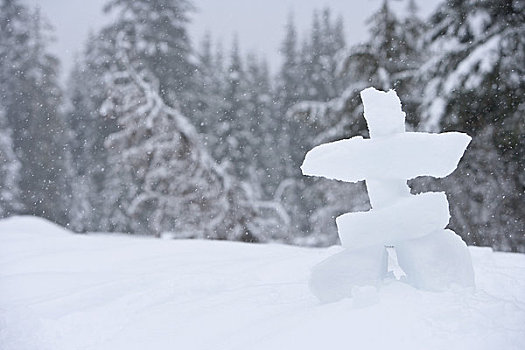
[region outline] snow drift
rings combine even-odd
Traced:
[[[525,329],[525,255],[495,252],[487,248],[470,248],[476,274],[477,290],[473,293],[452,290],[442,293],[424,292],[392,278],[383,281],[382,289],[361,288],[354,291],[354,297],[330,304],[321,305],[308,289],[308,279],[311,268],[327,257],[341,251],[340,247],[313,249],[276,245],[256,245],[219,241],[182,241],[99,234],[76,235],[43,220],[27,217],[17,217],[0,221],[0,346],[1,350],[48,349],[56,350],[85,349],[184,349],[188,350],[209,349],[349,349],[496,349],[517,350],[523,347]]]

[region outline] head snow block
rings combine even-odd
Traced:
[[[355,137],[317,146],[307,153],[301,169],[304,175],[317,176],[349,182],[355,182],[367,179],[412,179],[419,176],[446,177],[455,170],[468,145],[472,138],[464,133],[452,132],[439,134],[408,132],[383,137],[376,139],[364,139],[360,137]]]
[[[387,92],[380,91],[370,87],[360,92],[364,107],[364,114],[368,127],[371,138],[378,138],[398,133],[405,133],[405,114],[402,110],[401,102],[394,90],[390,90]]]
[[[370,246],[379,245],[394,245],[398,242],[418,238],[438,229],[446,228],[450,218],[448,203],[445,192],[429,192],[416,195],[412,195],[406,198],[402,199],[387,207],[379,209],[372,209],[366,212],[359,212],[343,214],[336,219],[340,239],[343,247],[351,249],[359,249]]]

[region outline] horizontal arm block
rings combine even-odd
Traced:
[[[463,133],[453,132],[439,134],[409,132],[373,139],[364,139],[360,137],[355,137],[321,145],[314,148],[307,154],[301,168],[304,175],[317,176],[349,182],[355,182],[367,179],[402,179],[406,180],[421,176],[431,176],[441,178],[447,176],[455,170],[466,148],[470,142],[471,137]]]

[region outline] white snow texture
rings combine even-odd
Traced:
[[[371,139],[357,137],[320,145],[308,152],[301,168],[304,175],[318,176],[350,182],[365,181],[372,208],[369,212],[345,213],[336,219],[340,240],[346,251],[331,257],[313,269],[310,283],[312,292],[323,302],[329,302],[352,296],[354,287],[378,284],[387,274],[385,246],[395,246],[399,264],[405,273],[407,282],[419,288],[431,290],[443,290],[455,285],[465,287],[474,287],[474,273],[467,245],[452,230],[445,230],[450,218],[448,203],[445,193],[425,193],[412,196],[406,180],[421,176],[445,177],[454,171],[471,139],[467,134],[456,132],[438,134],[405,132],[405,114],[402,110],[400,101],[395,91],[382,92],[371,87],[361,91],[365,115]]]
[[[525,329],[525,255],[495,252],[488,248],[470,247],[476,272],[476,291],[457,289],[441,293],[428,293],[391,278],[384,282],[371,280],[385,268],[381,246],[364,248],[360,256],[340,247],[320,248],[305,248],[271,244],[244,244],[236,242],[192,240],[165,240],[117,234],[73,234],[42,219],[30,217],[15,217],[0,221],[0,350],[146,350],[223,350],[323,349],[456,350],[522,350]],[[333,284],[331,299],[340,297],[338,283],[348,283],[348,271],[368,286],[345,285],[352,290],[353,298],[334,303],[320,304],[307,287],[312,265],[337,252],[342,255],[339,266],[331,265],[337,277],[317,281]],[[429,240],[411,240],[410,252],[421,256],[403,255],[410,259],[424,258],[424,265],[432,260],[428,254],[447,256],[447,251],[436,251]],[[361,269],[347,268],[362,261],[368,264]],[[441,269],[437,266],[434,274],[425,273],[436,281]]]

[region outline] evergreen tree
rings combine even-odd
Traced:
[[[269,75],[266,62],[260,62],[255,55],[249,54],[246,58],[245,87],[245,94],[243,106],[243,127],[242,136],[244,144],[244,151],[241,155],[241,162],[244,164],[247,181],[253,185],[259,185],[261,192],[266,173],[268,176],[270,168],[266,167],[265,147],[273,148],[271,144],[265,144],[265,135],[272,132],[266,128],[272,128],[272,123],[273,113],[271,104]]]
[[[90,34],[82,58],[77,60],[75,68],[73,69],[67,82],[66,103],[65,107],[70,135],[70,146],[75,175],[71,185],[73,189],[74,201],[71,206],[70,227],[77,231],[111,231],[111,226],[108,221],[109,213],[106,188],[107,178],[112,176],[112,165],[108,161],[107,153],[104,144],[105,139],[117,129],[116,120],[109,118],[104,118],[100,113],[101,106],[106,98],[109,88],[105,79],[105,75],[114,61],[114,49],[113,44],[102,32],[96,35]]]
[[[205,134],[205,139],[211,138],[215,128],[215,124],[219,110],[224,109],[224,102],[222,94],[223,91],[222,86],[224,83],[224,68],[215,55],[214,56],[212,41],[210,33],[206,33],[200,45],[199,50],[196,54],[197,58],[197,64],[194,76],[196,82],[195,97],[196,104],[193,113],[193,118],[194,124],[200,132]],[[214,147],[210,144],[210,150]]]
[[[383,3],[379,10],[369,18],[370,39],[367,44],[366,51],[374,56],[378,77],[381,81],[381,89],[386,90],[397,87],[396,81],[392,77],[392,75],[402,70],[408,48],[406,47],[407,43],[404,39],[404,31],[399,20],[388,5],[388,0],[383,0]]]
[[[174,231],[178,236],[256,241],[267,240],[268,233],[261,228],[266,224],[256,215],[258,203],[251,197],[251,193],[226,174],[223,169],[214,162],[202,144],[196,131],[187,118],[178,111],[164,104],[158,92],[159,84],[151,73],[145,70],[138,72],[131,64],[126,53],[128,48],[124,40],[120,59],[109,74],[111,93],[103,107],[104,114],[114,116],[118,122],[118,131],[110,135],[106,141],[112,163],[117,164],[118,174],[113,179],[113,187],[119,210],[110,221],[114,223],[130,223],[130,232],[146,232],[158,235],[164,231]],[[125,216],[130,219],[121,221]]]
[[[195,67],[190,58],[192,50],[186,27],[189,22],[188,13],[194,9],[188,0],[110,0],[105,8],[106,12],[117,16],[116,22],[102,30],[106,40],[114,41],[120,33],[125,33],[126,39],[131,45],[130,58],[131,64],[141,63],[159,79],[159,87],[161,96],[166,104],[173,106],[178,104],[187,113],[193,108],[193,82],[192,77]]]
[[[297,32],[291,14],[286,27],[286,34],[281,46],[281,53],[283,57],[283,62],[277,78],[277,93],[278,113],[276,117],[276,124],[279,125],[275,134],[275,140],[277,147],[284,154],[280,158],[280,181],[282,190],[291,185],[291,178],[299,179],[300,174],[300,170],[298,166],[307,150],[305,141],[311,133],[308,126],[294,118],[287,117],[287,112],[290,108],[301,100],[306,98],[304,83],[304,67],[300,58],[299,53]],[[289,137],[293,133],[295,137]],[[294,201],[296,204],[302,201]]]
[[[469,133],[474,139],[458,170],[442,184],[452,189],[451,205],[455,214],[451,223],[454,229],[465,234],[466,241],[471,244],[492,245],[505,250],[524,250],[524,199],[525,185],[523,174],[525,154],[525,125],[523,117],[525,86],[524,70],[525,52],[525,19],[523,2],[516,1],[483,1],[457,0],[442,4],[432,16],[430,29],[426,35],[426,49],[433,55],[420,72],[419,78],[425,85],[421,109],[421,113],[424,118],[422,127],[431,130],[459,130]]]
[[[68,85],[68,115],[73,134],[72,141],[73,155],[77,176],[72,185],[75,189],[75,204],[72,208],[72,227],[79,230],[129,231],[129,218],[123,210],[119,197],[114,197],[125,179],[118,179],[120,169],[116,168],[109,158],[104,143],[108,136],[118,130],[117,119],[100,115],[101,106],[111,92],[106,77],[116,63],[117,49],[116,45],[117,37],[124,37],[128,45],[127,54],[134,69],[146,69],[159,79],[159,93],[165,103],[171,106],[179,106],[185,110],[195,108],[192,78],[194,66],[190,61],[191,47],[186,30],[188,20],[187,13],[192,10],[191,4],[184,0],[145,1],[110,0],[104,10],[115,17],[115,21],[101,30],[97,35],[92,35],[88,41],[84,56],[77,69],[73,72]]]
[[[421,48],[422,36],[426,27],[417,14],[417,7],[413,0],[408,2],[407,15],[404,19],[395,14],[391,9],[387,0],[383,0],[382,6],[368,19],[369,33],[369,40],[363,44],[351,48],[340,69],[351,77],[357,89],[356,94],[363,88],[367,86],[374,86],[386,90],[394,88],[404,102],[404,109],[407,113],[407,122],[415,126],[418,120],[414,112],[419,102],[418,85],[414,78],[424,59]]]
[[[225,112],[228,108],[229,102],[225,96],[227,81],[227,73],[224,63],[223,54],[221,45],[217,45],[216,52],[213,50],[211,37],[208,33],[201,43],[200,50],[197,54],[198,62],[196,71],[194,76],[197,88],[195,94],[196,107],[193,113],[192,118],[193,123],[202,135],[203,141],[216,161],[221,162],[226,161],[225,157],[226,155],[225,151],[226,147],[223,142],[228,136],[228,132],[231,132],[231,125],[225,117]]]
[[[340,79],[336,79],[336,72],[338,64],[337,59],[338,55],[345,47],[342,20],[333,21],[331,17],[331,11],[326,7],[322,12],[321,17],[316,10],[313,16],[310,36],[308,40],[303,43],[301,59],[301,64],[303,72],[302,80],[304,85],[302,98],[308,100],[325,102],[341,93],[340,87],[342,86]]]
[[[323,91],[334,91],[323,95],[316,101],[303,101],[298,103],[289,110],[288,115],[307,124],[314,133],[310,136],[307,150],[314,145],[356,135],[368,136],[362,113],[362,103],[358,92],[371,85],[380,87],[384,89],[395,88],[402,94],[411,94],[415,85],[413,77],[415,69],[421,60],[419,56],[420,35],[423,31],[423,25],[414,12],[404,20],[400,20],[390,9],[385,0],[378,11],[369,19],[370,35],[366,43],[351,48],[345,57],[335,54],[344,48],[344,40],[341,39],[342,25],[329,21],[330,13],[325,10],[323,24],[313,28],[312,48],[319,41],[326,44],[323,52],[331,53],[326,57],[337,57],[333,60],[323,59],[331,69],[325,73],[327,84]],[[337,239],[336,228],[333,224],[335,217],[347,210],[366,210],[369,206],[363,184],[344,185],[324,180],[312,180],[312,184],[308,185],[308,191],[304,193],[302,202],[310,203],[311,207],[303,209],[310,226],[306,230],[315,234],[305,238],[305,242],[319,244],[332,244]],[[414,115],[417,98],[402,98],[409,102],[403,107],[408,111],[409,117]],[[325,40],[316,39],[316,30],[324,33]]]
[[[210,37],[204,39],[199,57],[199,62],[196,74],[200,87],[199,92],[201,102],[194,119],[198,121],[204,142],[216,161],[220,163],[226,173],[230,174],[239,185],[237,188],[248,194],[258,222],[264,222],[266,234],[273,237],[284,237],[286,229],[280,230],[287,215],[278,202],[274,202],[272,194],[275,189],[276,168],[273,163],[275,159],[275,132],[274,105],[272,99],[272,92],[268,68],[253,55],[249,55],[244,61],[240,56],[237,39],[234,40],[227,69],[223,63],[222,52],[219,48],[217,55],[212,54]]]
[[[226,74],[226,80],[224,86],[223,96],[225,103],[225,109],[219,112],[218,129],[218,146],[215,153],[216,159],[222,163],[229,164],[238,178],[243,179],[247,176],[241,160],[246,144],[246,136],[244,132],[246,128],[246,117],[243,113],[242,109],[245,98],[245,79],[243,66],[240,55],[237,37],[235,37],[232,45],[229,62]]]
[[[6,217],[16,213],[22,209],[22,204],[20,200],[20,192],[19,181],[21,165],[14,151],[14,146],[11,131],[4,113],[0,106],[0,218]]]
[[[4,106],[7,120],[13,134],[14,148],[22,166],[20,182],[21,191],[21,200],[24,206],[22,213],[41,216],[62,224],[67,224],[70,191],[68,183],[69,166],[66,146],[68,141],[65,123],[59,109],[61,101],[61,92],[57,81],[58,67],[58,60],[47,52],[49,27],[38,11],[31,13],[16,0],[3,0],[0,4],[0,29],[1,85],[0,104]]]
[[[292,219],[290,229],[296,243],[305,244],[328,244],[336,239],[335,225],[327,220],[320,223],[321,216],[315,216],[315,208],[321,207],[326,208],[326,196],[321,188],[326,182],[312,179],[305,179],[300,172],[300,166],[306,153],[313,145],[314,139],[320,131],[315,123],[306,122],[304,117],[308,114],[301,108],[307,105],[322,103],[338,95],[345,79],[336,79],[338,62],[337,56],[345,48],[342,19],[332,20],[330,10],[325,8],[320,16],[318,12],[314,13],[309,37],[304,39],[300,51],[297,46],[297,34],[290,18],[282,46],[283,62],[279,77],[278,99],[281,113],[277,120],[283,126],[276,142],[281,150],[286,150],[286,156],[281,158],[279,184],[275,190],[275,197],[282,202]],[[310,235],[321,231],[330,233],[327,235]],[[311,102],[297,103],[303,100],[323,102]]]
[[[278,98],[280,109],[280,114],[284,116],[287,110],[294,104],[298,102],[299,98],[299,89],[302,84],[300,74],[297,31],[294,24],[292,15],[290,14],[286,28],[286,32],[285,37],[281,45],[280,53],[281,53],[283,60],[280,70],[278,80]]]
[[[365,43],[350,48],[336,70],[337,74],[333,79],[342,82],[345,87],[339,96],[326,103],[320,102],[302,102],[295,105],[290,114],[305,120],[317,130],[315,144],[358,134],[367,135],[366,129],[362,115],[362,108],[359,93],[362,89],[372,85],[387,90],[394,87],[404,102],[404,108],[408,115],[407,121],[415,126],[417,122],[414,111],[419,101],[418,94],[417,70],[423,60],[420,50],[421,40],[425,27],[417,15],[414,2],[409,3],[409,15],[403,20],[399,19],[392,11],[385,0],[379,9],[368,19],[370,31],[369,38]]]

